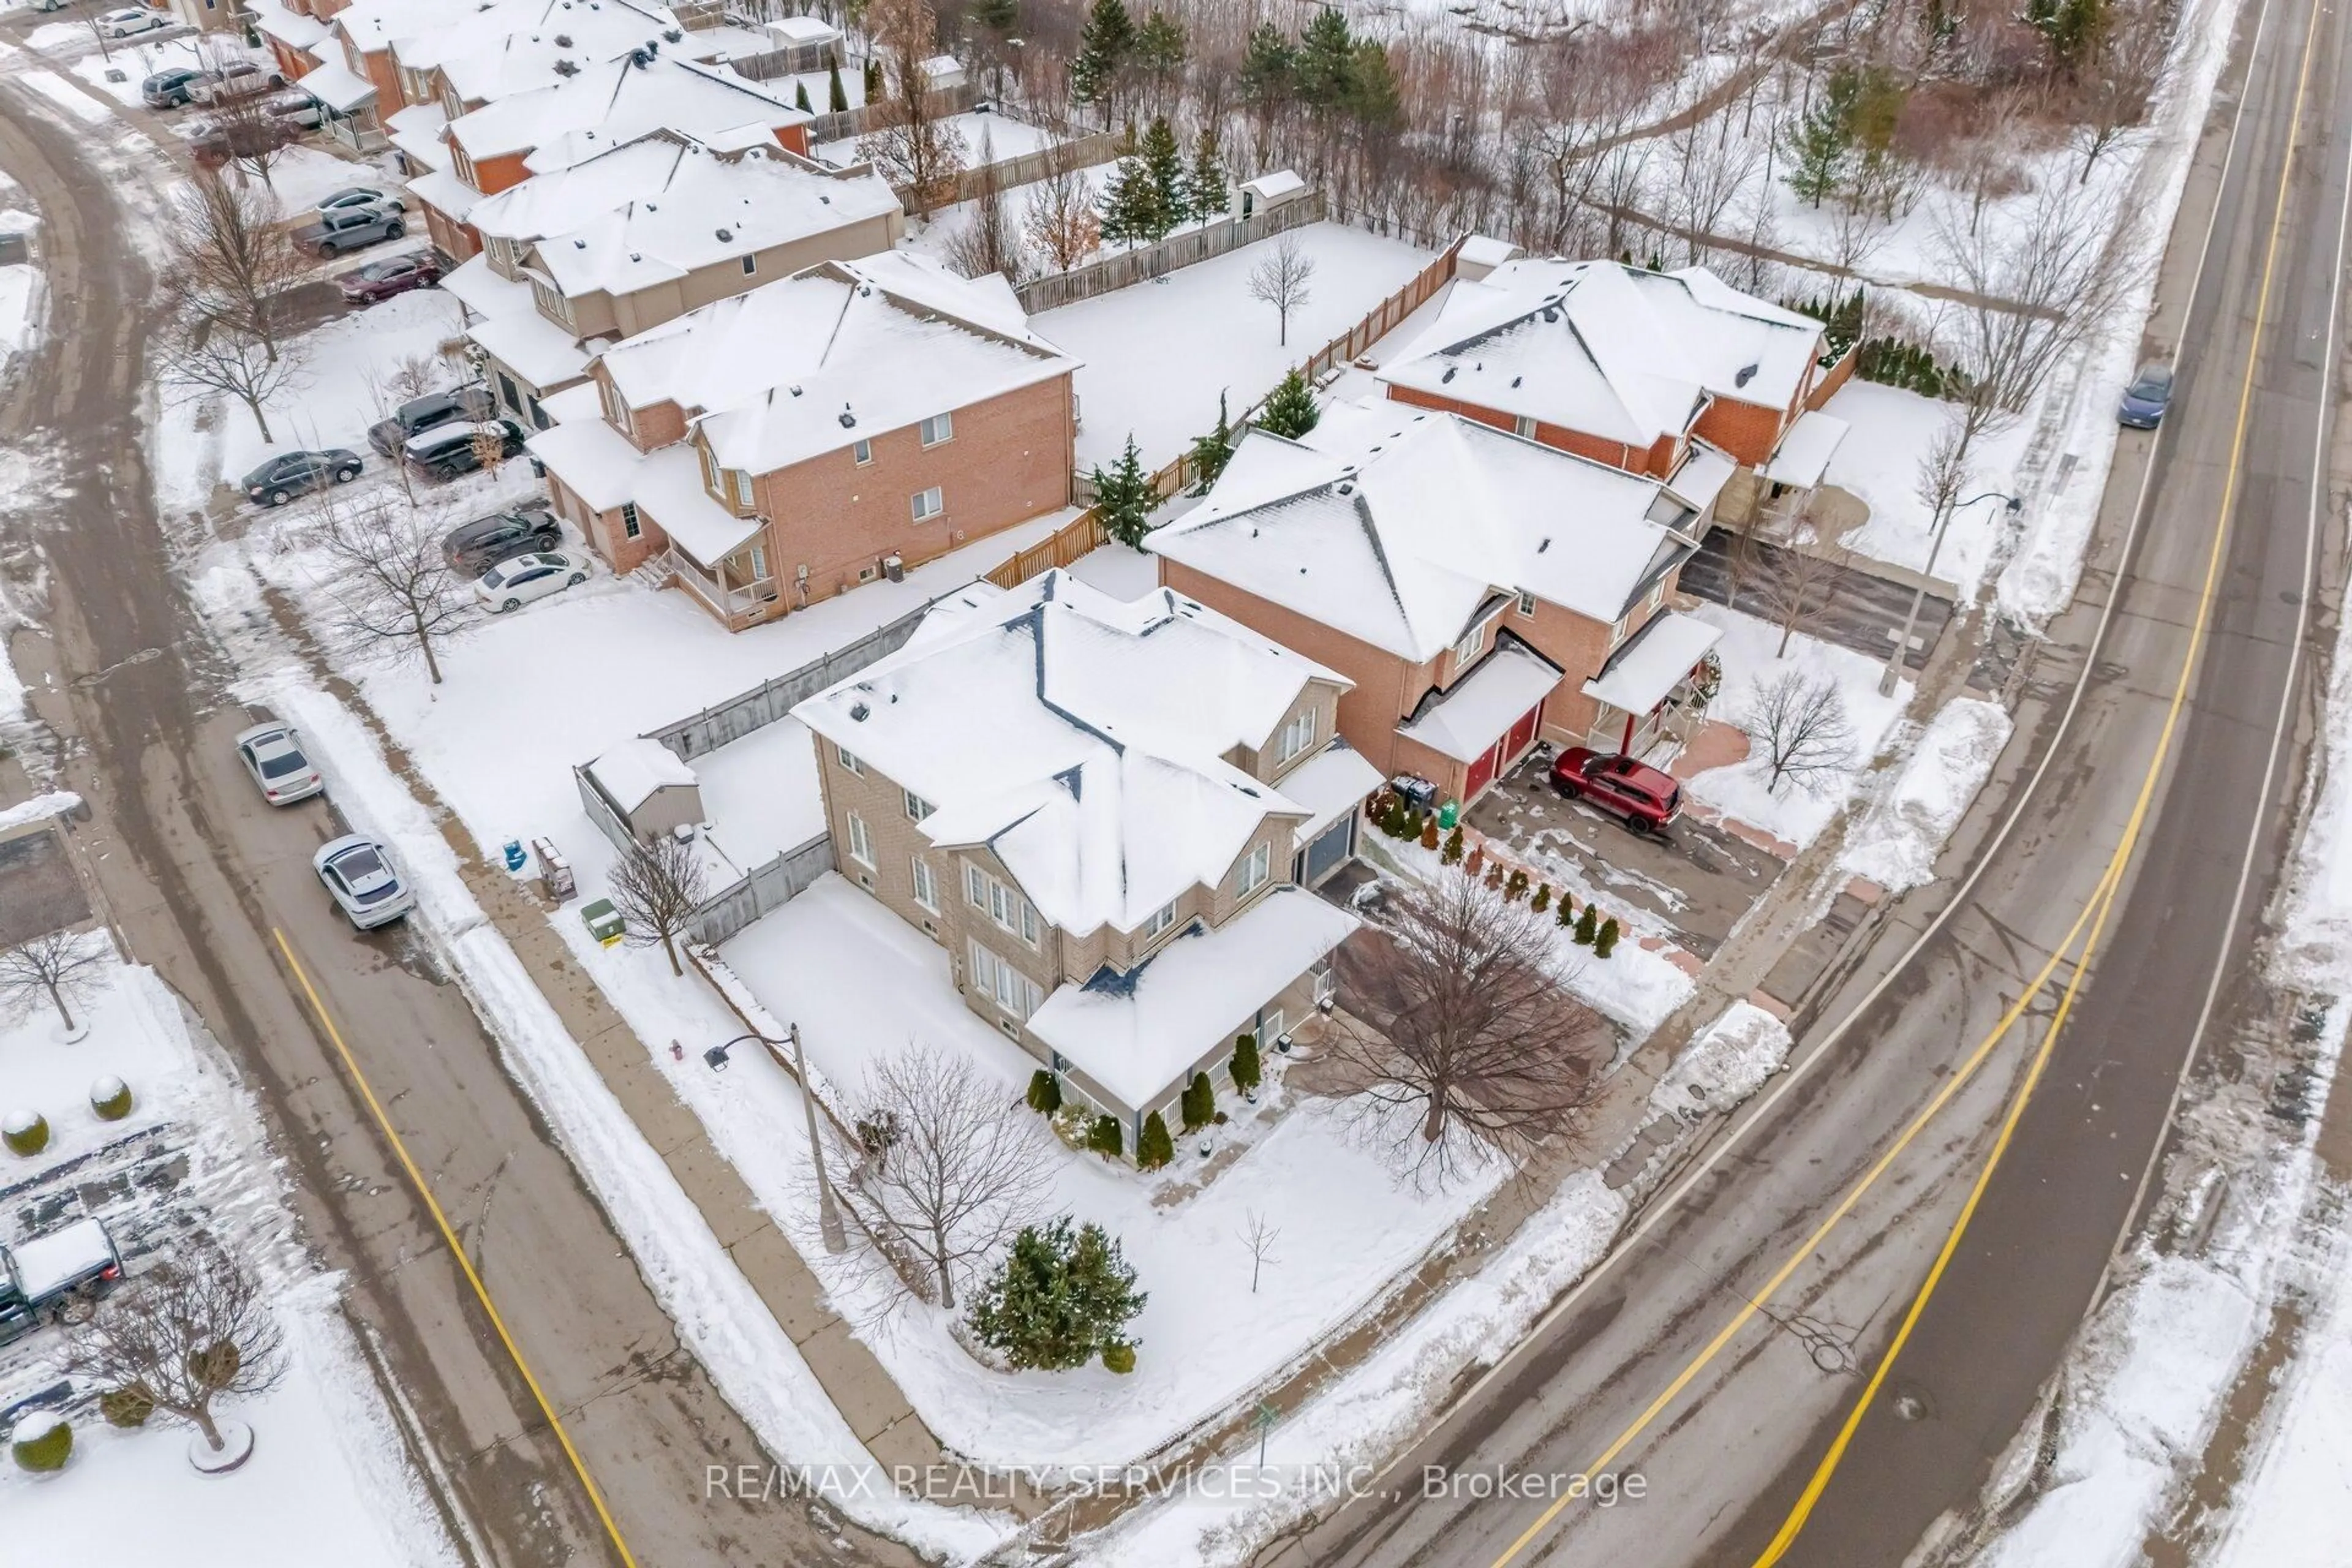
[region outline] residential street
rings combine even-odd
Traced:
[[[2347,34],[2339,12],[2272,0],[2256,50],[2250,6],[2163,265],[2148,350],[2180,348],[2181,385],[2160,438],[2126,435],[2082,593],[2032,669],[2014,742],[1939,865],[1947,879],[1894,906],[1855,973],[1801,1032],[1796,1077],[1759,1098],[1688,1190],[1669,1186],[1654,1220],[1388,1475],[1388,1493],[1259,1555],[1262,1563],[1896,1563],[1948,1512],[1966,1517],[2068,1347],[2129,1217],[2192,1050],[2257,1053],[2281,1007],[2248,958],[2285,850],[2312,717],[2311,663],[2326,607],[2309,601],[2341,541],[2313,537],[2312,474],[2331,454],[2320,398],[2342,345],[2326,340],[2338,276],[2347,149],[2337,134]],[[2210,627],[2098,956],[2021,1124],[1935,1294],[1786,1554],[1765,1557],[1926,1277],[2074,969],[2062,960],[2032,989],[2094,898],[2150,768],[2199,617]],[[1490,1475],[1575,1475],[1598,1462],[1646,1477],[1644,1501],[1423,1499],[1423,1465]],[[1807,1241],[2016,1001],[2026,1019],[1822,1243]],[[2243,127],[2216,197],[2237,82],[2245,81]],[[1785,1280],[1739,1330],[1715,1342],[1785,1266]],[[1981,1545],[1965,1533],[1946,1539],[1957,1561]],[[2216,526],[2227,543],[2205,600]],[[2192,290],[2216,200],[2211,253]]]
[[[9,651],[68,758],[61,784],[82,793],[94,815],[78,837],[132,954],[160,970],[236,1056],[270,1117],[280,1153],[294,1165],[309,1238],[350,1281],[352,1316],[373,1331],[394,1405],[414,1409],[408,1436],[457,1539],[477,1563],[517,1565],[619,1561],[585,1494],[276,951],[282,930],[464,1242],[519,1349],[557,1408],[639,1563],[908,1562],[905,1552],[797,1504],[705,1501],[705,1466],[765,1463],[750,1430],[691,1356],[459,993],[407,931],[357,937],[332,915],[307,858],[340,827],[320,801],[273,812],[234,761],[229,738],[250,720],[223,695],[229,671],[188,605],[142,460],[142,357],[153,281],[133,244],[130,185],[14,80],[0,78],[0,162],[38,206],[52,310],[44,350],[29,358],[0,405],[0,442],[53,466],[58,481],[7,498],[5,526],[37,534],[52,568],[53,639],[21,635]]]

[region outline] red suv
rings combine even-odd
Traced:
[[[1566,749],[1555,761],[1551,774],[1554,786],[1563,797],[1584,800],[1619,817],[1637,834],[1662,831],[1680,816],[1681,803],[1679,785],[1669,774],[1622,754],[1607,755],[1581,747]]]

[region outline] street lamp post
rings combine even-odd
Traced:
[[[814,1091],[809,1079],[800,1031],[796,1023],[789,1026],[788,1036],[794,1059],[787,1064],[779,1048],[780,1044],[756,1032],[744,1034],[704,1051],[704,1059],[712,1071],[725,1070],[732,1047],[749,1040],[757,1040],[777,1066],[793,1076],[801,1088],[808,1136],[819,1198],[821,1232],[827,1253],[839,1254],[846,1250],[845,1234],[834,1193],[828,1179],[814,1103]]]
[[[1930,552],[1917,583],[1902,627],[1882,675],[1877,692],[1884,698],[1893,694],[1914,633],[1916,618],[1923,605],[1927,581],[1933,569],[1952,517],[1960,509],[1984,500],[1999,498],[2007,500],[2006,511],[2013,518],[2023,508],[2021,499],[2005,492],[1989,491],[1952,504],[1938,520],[1932,536]]]

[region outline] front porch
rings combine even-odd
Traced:
[[[1612,654],[1598,675],[1580,689],[1595,704],[1594,717],[1581,743],[1598,752],[1645,757],[1663,745],[1679,748],[1697,727],[1721,678],[1713,652],[1721,630],[1677,611],[1665,611],[1652,617]]]

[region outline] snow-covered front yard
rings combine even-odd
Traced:
[[[1854,380],[1837,391],[1823,411],[1850,423],[1852,428],[1832,457],[1823,479],[1867,504],[1871,516],[1864,525],[1844,533],[1836,543],[1857,553],[1924,573],[1934,551],[1933,576],[1956,584],[1963,600],[1973,597],[2002,539],[2007,496],[2019,493],[2019,468],[2034,425],[2018,418],[1978,440],[1970,455],[1969,475],[1946,529],[1941,550],[1934,550],[1934,517],[1917,495],[1920,466],[1939,434],[1951,425],[1956,407],[1904,389]]]

